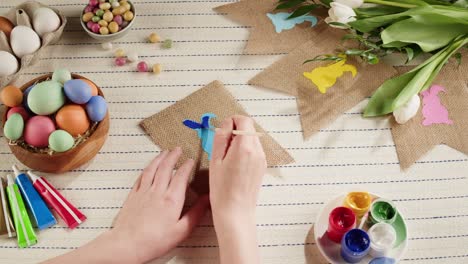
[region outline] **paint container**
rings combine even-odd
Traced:
[[[370,206],[372,202],[372,198],[370,194],[367,192],[351,192],[347,194],[347,195],[344,202],[344,206],[349,208],[352,209],[358,218],[362,218],[367,211],[368,211]]]
[[[376,223],[368,230],[368,234],[371,242],[369,254],[374,258],[383,257],[387,256],[393,247],[397,238],[396,232],[393,226],[389,224],[385,223]]]
[[[11,219],[10,210],[8,207],[8,205],[5,193],[5,188],[4,179],[0,177],[0,194],[2,209],[1,207],[2,217],[2,226],[0,229],[0,235],[7,234],[9,238],[16,236],[15,231],[13,220]]]
[[[23,201],[18,188],[12,176],[7,174],[7,193],[14,222],[16,231],[18,244],[20,248],[24,248],[33,245],[37,243],[37,239]]]
[[[25,174],[20,172],[14,164],[13,169],[16,175],[16,182],[20,190],[31,216],[31,219],[35,225],[39,230],[45,229],[54,225],[57,223],[54,217],[49,209],[41,198],[36,190],[33,186],[30,180]]]
[[[360,229],[352,229],[346,233],[343,237],[341,243],[341,255],[344,260],[349,263],[356,263],[361,261],[368,253],[370,249],[370,240],[368,234],[364,230]]]
[[[70,229],[73,229],[86,220],[86,216],[84,215],[77,209],[68,201],[49,183],[42,177],[36,175],[30,171],[27,172],[33,182],[33,185],[42,197],[47,204],[54,209],[57,213],[65,222]]]
[[[371,205],[370,211],[368,219],[368,225],[371,226],[377,223],[381,223],[381,222],[389,224],[392,224],[396,220],[398,213],[396,206],[390,201],[385,199],[379,198],[374,201]]]
[[[356,217],[353,211],[346,207],[337,207],[332,210],[329,216],[329,225],[326,233],[327,233],[328,238],[336,243],[340,243],[345,233],[352,229],[356,227]]]
[[[380,258],[375,258],[370,261],[369,264],[394,264],[396,263],[395,259],[391,258],[383,257],[378,257]]]

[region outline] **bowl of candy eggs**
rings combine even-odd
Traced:
[[[135,20],[135,7],[129,0],[89,0],[88,4],[83,10],[80,21],[83,28],[88,34],[88,35],[97,40],[110,42],[122,37],[128,33]]]
[[[21,87],[7,86],[0,92],[0,99],[6,107],[3,117],[3,132],[12,152],[20,162],[32,169],[45,172],[60,173],[75,169],[92,159],[102,147],[107,137],[109,128],[109,118],[107,104],[101,89],[96,84],[84,77],[76,74],[71,74],[67,69],[58,69],[52,74],[44,75],[32,80]]]

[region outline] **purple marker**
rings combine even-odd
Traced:
[[[361,261],[368,253],[370,249],[370,239],[368,235],[364,230],[358,229],[352,229],[345,234],[342,239],[341,244],[341,255],[346,262],[353,263],[357,263]]]

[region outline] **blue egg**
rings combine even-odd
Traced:
[[[23,93],[23,103],[22,101],[23,106],[28,112],[29,113],[33,115],[35,115],[31,110],[29,107],[27,102],[28,96],[31,90],[34,88],[35,84],[33,85],[32,85],[26,89]]]
[[[91,121],[97,122],[102,121],[106,115],[107,111],[107,104],[105,100],[102,96],[93,96],[89,101],[86,106],[86,108],[87,114]]]
[[[91,88],[86,82],[80,79],[71,79],[73,80],[66,81],[64,84],[64,90],[65,94],[70,101],[77,104],[86,104],[91,98],[92,97]]]

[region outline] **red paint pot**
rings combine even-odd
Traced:
[[[336,243],[340,243],[344,234],[351,229],[355,228],[356,224],[356,216],[354,212],[350,209],[346,207],[337,207],[333,209],[329,216],[329,225],[327,231],[327,235],[329,239]]]

